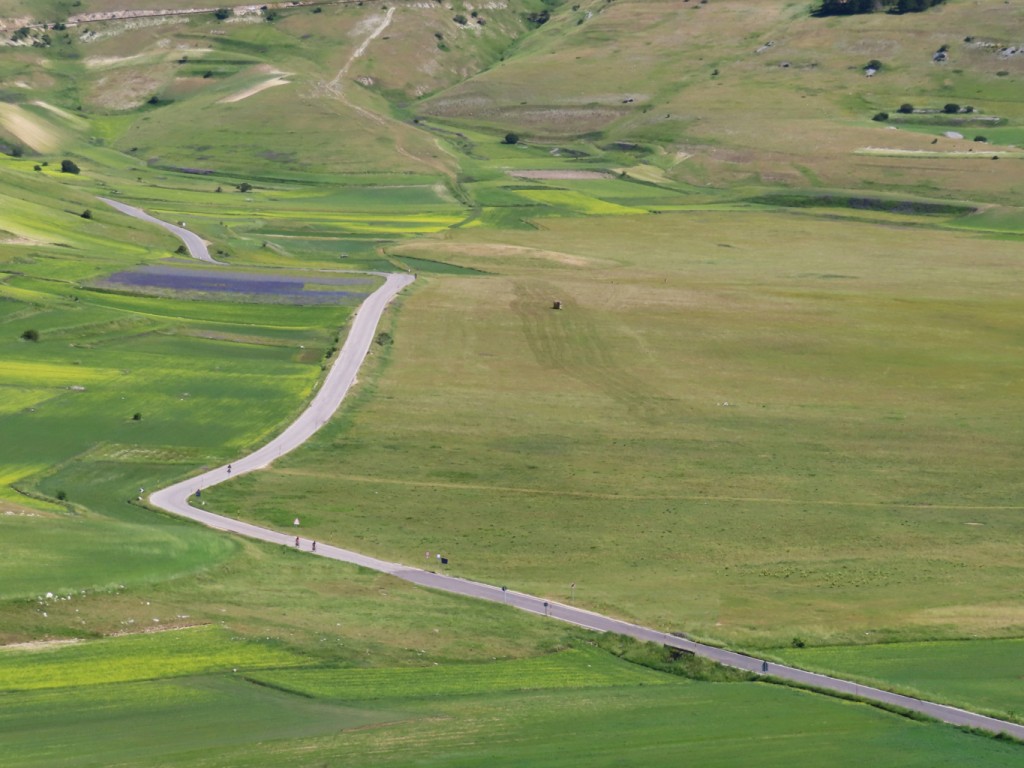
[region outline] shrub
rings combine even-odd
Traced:
[[[960,105],[955,103],[948,103],[943,106],[943,112],[947,114],[958,114],[960,110]]]
[[[975,136],[973,140],[976,142],[987,143],[988,141],[987,137],[986,137],[982,135],[977,135],[979,136]]]
[[[63,490],[58,490],[56,494],[56,498],[60,501],[65,501],[67,498],[67,493]]]
[[[460,25],[465,25],[467,22],[467,18],[462,14],[458,14],[453,17],[453,21]]]
[[[233,15],[233,10],[229,8],[218,8],[214,13],[215,18],[219,20],[225,20]]]
[[[68,159],[64,159],[61,163],[61,173],[80,174],[80,169],[76,163]]]
[[[878,122],[886,122],[889,118],[889,113],[885,112],[880,112],[875,114],[871,119]]]
[[[21,339],[27,341],[38,342],[40,338],[39,332],[34,329],[29,329],[24,331],[21,335]]]
[[[520,142],[520,137],[516,133],[510,132],[505,135],[502,143],[509,145],[514,145]]]
[[[244,193],[252,190],[252,185],[246,182],[237,185],[237,190]]]
[[[387,346],[393,344],[393,338],[390,333],[383,331],[376,335],[375,339],[375,343],[380,346]]]
[[[142,416],[141,412],[135,412],[132,417],[133,422],[134,421],[140,421],[142,420]]]
[[[86,209],[79,215],[84,219],[92,219],[93,214],[92,213],[90,209]]]
[[[865,67],[865,69],[872,69],[878,71],[882,69],[882,64],[878,59],[874,59],[869,61]]]
[[[902,114],[910,114],[914,112],[914,108],[912,104],[908,103],[904,103],[900,105],[898,111]]]

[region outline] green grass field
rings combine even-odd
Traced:
[[[207,504],[271,524],[291,518],[273,499],[302,496],[306,521],[316,536],[414,564],[426,550],[448,553],[456,573],[565,599],[569,582],[584,605],[731,642],[777,644],[797,634],[812,640],[854,639],[867,630],[898,638],[1018,633],[1023,619],[1011,603],[1019,572],[1016,442],[1010,421],[1019,376],[1004,344],[1020,331],[1014,314],[1016,245],[916,226],[876,225],[789,214],[698,213],[637,219],[547,220],[541,232],[503,232],[501,245],[482,229],[466,230],[418,253],[487,271],[491,276],[428,281],[407,299],[404,310],[419,317],[415,327],[400,322],[384,379],[309,447],[267,473],[212,490]]]
[[[777,650],[772,652],[788,663],[825,670],[875,684],[895,685],[918,696],[929,697],[962,706],[982,707],[998,716],[1020,721],[1024,712],[1024,687],[1021,682],[1020,668],[1024,660],[1024,640],[1015,638],[1003,640],[978,640],[947,642],[883,644],[864,647],[833,647]]]
[[[1024,57],[1001,53],[1024,10],[997,0],[950,0],[927,13],[812,19],[809,2],[514,2],[507,6],[322,4],[215,19],[214,14],[118,20],[18,32],[22,19],[125,9],[117,0],[30,3],[0,0],[7,44],[0,51],[0,436],[0,718],[5,765],[680,765],[1017,765],[1021,747],[819,696],[656,661],[700,681],[630,665],[595,647],[584,632],[489,604],[428,592],[386,576],[215,533],[146,509],[144,495],[159,485],[235,458],[272,436],[303,407],[341,340],[353,304],[302,306],[199,291],[111,289],[108,275],[185,260],[171,234],[113,211],[96,197],[115,197],[198,232],[234,273],[301,277],[310,291],[344,272],[414,271],[419,279],[387,312],[382,327],[394,343],[375,347],[351,399],[313,442],[262,472],[203,493],[205,507],[286,530],[300,516],[303,535],[416,566],[443,552],[452,572],[823,669],[1019,718],[1021,444],[1014,420],[1021,397],[1020,154]],[[920,110],[970,104],[973,117],[927,114],[873,121],[909,101]],[[179,8],[186,3],[138,0],[132,9]]]
[[[288,669],[302,660],[275,649],[232,640],[224,631],[206,628],[32,650],[7,650],[0,654],[0,687],[7,689],[0,711],[5,734],[5,762],[11,766],[111,764],[142,759],[164,765],[255,766],[272,756],[280,765],[308,765],[310,758],[342,765],[480,765],[578,765],[581,758],[594,765],[676,765],[682,752],[703,764],[789,765],[846,764],[849,750],[877,765],[935,765],[934,761],[968,760],[975,766],[1010,766],[1017,757],[1015,746],[904,720],[873,709],[774,686],[692,682],[644,669],[589,648],[512,662],[368,670]],[[736,723],[742,723],[743,738],[735,738]]]

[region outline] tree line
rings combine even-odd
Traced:
[[[818,16],[852,15],[884,11],[899,14],[924,11],[936,5],[941,4],[945,0],[822,0],[822,4],[813,14]]]

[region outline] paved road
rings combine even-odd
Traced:
[[[962,710],[779,664],[683,638],[529,594],[385,561],[318,541],[314,553],[311,539],[297,538],[294,531],[283,533],[211,513],[191,505],[189,500],[201,502],[201,490],[267,466],[278,457],[296,448],[316,432],[339,407],[370,347],[379,320],[387,304],[415,278],[407,274],[389,274],[384,285],[366,299],[355,315],[349,335],[319,392],[298,419],[271,442],[247,456],[151,494],[150,503],[167,512],[190,519],[216,529],[280,545],[299,548],[311,554],[350,563],[382,572],[421,586],[505,604],[518,609],[600,632],[613,632],[689,652],[735,668],[916,711],[951,724],[974,727],[1024,740],[1024,726]],[[109,200],[103,200],[130,215],[160,224],[181,237],[195,257],[200,258],[193,248],[196,240],[209,261],[203,242],[187,230],[156,220],[139,209]]]
[[[196,234],[180,226],[155,218],[141,209],[124,203],[103,197],[98,197],[101,201],[126,214],[147,222],[163,227],[183,241],[193,258],[202,261],[215,264],[225,264],[214,259],[210,255],[205,242]]]

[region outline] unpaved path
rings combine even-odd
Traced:
[[[392,6],[387,11],[380,23],[374,27],[332,79],[321,86],[329,97],[335,98],[349,108],[383,127],[397,127],[404,130],[406,126],[402,122],[356,104],[348,98],[345,88],[345,79],[354,62],[364,55],[370,43],[384,32],[391,23],[397,7]],[[410,152],[402,145],[400,136],[397,131],[394,135],[396,151],[401,155],[419,164],[426,165],[446,176],[453,177],[453,172],[436,159],[421,156]],[[445,151],[438,142],[438,149]]]

